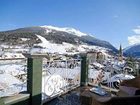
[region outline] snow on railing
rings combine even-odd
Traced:
[[[44,96],[42,97],[45,99],[49,97],[54,97],[61,94],[65,93],[77,87],[78,86],[80,86],[80,80],[81,64],[81,60],[79,59],[70,59],[68,60],[56,60],[50,61],[46,60],[42,61],[45,63],[43,63],[42,80],[42,91]]]

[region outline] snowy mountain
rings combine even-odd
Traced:
[[[52,26],[48,26],[44,25],[46,26],[39,26],[45,29],[46,31],[46,33],[48,33],[52,31],[53,30],[61,31],[66,32],[70,34],[76,35],[80,37],[82,36],[86,36],[87,34],[80,32],[80,31],[73,28],[68,27],[64,28],[56,27]]]
[[[31,47],[36,44],[36,45],[42,42],[41,41],[36,35],[39,35],[46,39],[48,42],[52,44],[55,45],[50,47],[53,48],[55,46],[57,49],[60,45],[63,47],[64,47],[64,44],[68,46],[68,45],[77,46],[81,45],[84,46],[89,46],[89,47],[94,46],[96,50],[97,48],[95,46],[104,48],[112,52],[117,52],[117,49],[108,42],[103,40],[98,39],[94,37],[91,35],[89,35],[73,28],[67,28],[69,27],[63,28],[51,26],[38,26],[34,27],[29,27],[21,28],[13,30],[8,31],[0,32],[0,43],[5,43],[11,45],[27,45]],[[74,48],[76,51],[75,47]],[[83,48],[85,47],[81,47]],[[85,48],[86,49],[87,47]]]
[[[131,56],[140,58],[140,44],[136,44],[128,47],[123,50],[124,54],[128,55],[126,56]]]

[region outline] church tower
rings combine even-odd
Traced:
[[[118,60],[121,61],[123,60],[123,57],[122,46],[120,45],[118,57]]]

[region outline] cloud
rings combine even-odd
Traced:
[[[131,45],[135,44],[140,43],[140,35],[132,35],[134,36],[129,36],[128,39],[129,44]]]
[[[140,26],[139,26],[135,29],[133,29],[133,30],[135,34],[139,34],[140,36]]]
[[[131,36],[128,36],[128,41],[130,45],[136,44],[140,43],[140,26],[137,26],[137,28],[133,29],[133,31],[135,34]]]

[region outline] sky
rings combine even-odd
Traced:
[[[99,39],[107,41],[117,48],[119,48],[120,44],[121,44],[123,48],[133,44],[140,43],[140,0],[1,0],[0,3],[0,31],[10,30],[18,28],[33,26],[52,25],[52,26],[61,27],[71,27],[80,30],[80,31],[85,33],[90,34]]]

